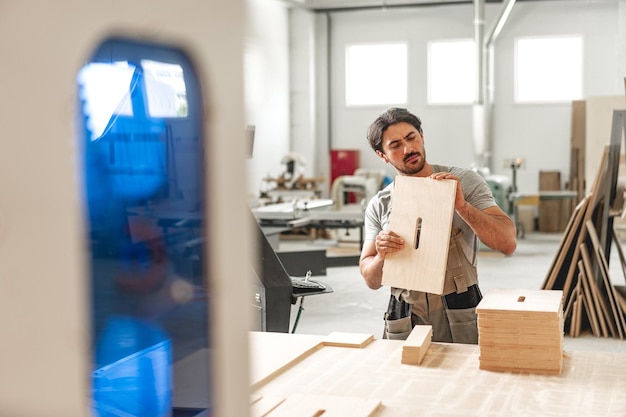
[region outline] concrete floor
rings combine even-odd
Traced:
[[[375,291],[366,287],[356,264],[352,266],[329,267],[325,276],[313,277],[332,287],[333,293],[305,297],[295,332],[303,334],[326,335],[335,331],[373,334],[377,338],[381,338],[383,326],[383,314],[387,307],[389,292],[387,286]],[[492,289],[501,288],[540,289],[553,261],[561,239],[561,234],[527,233],[524,238],[519,239],[517,249],[513,255],[507,256],[488,250],[481,250],[478,263],[479,280],[482,293],[486,294]],[[576,338],[565,337],[564,350],[618,351],[626,353],[626,341],[615,338],[595,337],[587,332]],[[358,242],[345,241],[340,237],[326,241],[312,240],[281,242],[280,251],[287,247],[291,250],[298,246],[302,248],[318,248],[322,245],[328,245],[327,254],[339,252],[343,255],[358,254]],[[624,285],[624,276],[617,255],[610,257],[611,280],[617,285]],[[294,326],[300,305],[298,302],[291,310],[291,330]]]

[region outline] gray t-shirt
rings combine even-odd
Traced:
[[[458,177],[462,187],[465,200],[477,209],[482,210],[497,205],[487,182],[477,173],[473,170],[432,164],[433,172],[449,172]],[[364,222],[365,240],[375,240],[377,234],[382,230],[388,228],[391,206],[391,193],[393,186],[393,182],[379,192],[370,200],[366,209]],[[476,265],[478,240],[469,225],[455,212],[453,216],[452,235],[456,235],[462,230],[465,244],[463,250],[467,259],[472,265]]]

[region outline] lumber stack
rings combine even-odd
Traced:
[[[605,148],[598,174],[589,194],[584,197],[575,208],[563,234],[559,247],[541,288],[545,290],[563,290],[565,331],[572,337],[578,337],[582,332],[589,331],[596,336],[625,338],[626,334],[626,322],[625,315],[626,299],[621,287],[614,284],[609,272],[609,256],[614,242],[622,268],[626,276],[626,260],[613,223],[614,218],[624,214],[624,185],[616,183],[620,161],[620,144],[624,127],[626,123],[626,111],[615,111],[614,116],[612,145]]]
[[[485,295],[477,307],[480,357],[479,357],[480,369],[496,371],[537,373],[544,374],[560,374],[562,369],[563,347],[563,320],[562,291],[502,289],[504,290],[494,290]]]
[[[407,339],[403,342],[401,364],[411,364],[420,365],[427,351],[431,344],[432,336],[432,325],[415,325]]]

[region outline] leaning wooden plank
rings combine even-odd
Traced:
[[[579,316],[577,314],[580,302],[578,298],[578,294],[573,290],[571,298],[572,309],[570,325],[569,332],[569,337],[575,337],[576,329],[578,325]]]
[[[578,281],[575,291],[577,292],[577,297],[579,301],[577,315],[577,325],[574,332],[574,337],[578,337],[582,329],[583,324],[584,320],[583,319],[587,316],[586,309],[586,301],[583,293],[582,292],[582,288],[581,283],[582,282]]]
[[[575,244],[573,248],[574,252],[572,256],[569,260],[571,262],[566,266],[574,266],[577,262],[579,258],[579,245],[585,241],[587,235],[585,225],[592,217],[598,206],[604,198],[603,192],[606,181],[606,162],[608,158],[609,148],[607,145],[604,149],[601,161],[599,165],[598,172],[591,189],[584,214],[580,217],[580,230],[576,237]],[[562,284],[562,288],[567,299],[569,293],[575,268],[569,268]]]
[[[624,278],[626,278],[626,258],[623,251],[622,247],[622,243],[620,241],[618,237],[618,233],[615,224],[613,226],[613,231],[612,235],[618,254],[623,275]],[[626,210],[624,210],[624,213],[626,213]]]
[[[594,336],[599,337],[601,334],[597,317],[596,310],[596,306],[594,300],[584,268],[583,261],[579,259],[578,263],[579,275],[579,280],[582,284],[582,290],[585,300],[585,305],[587,308],[587,313],[591,329]]]
[[[626,286],[614,286],[615,290],[616,288],[617,299],[622,309],[622,311],[626,311]]]
[[[557,285],[557,279],[562,273],[562,269],[567,259],[572,257],[574,249],[572,245],[581,229],[581,221],[589,201],[588,195],[580,201],[576,206],[573,213],[570,218],[562,237],[550,267],[542,285],[541,289],[549,290],[557,288],[555,289],[562,289],[562,283]]]
[[[597,285],[597,281],[593,275],[591,258],[590,257],[589,252],[583,243],[580,248],[581,250],[582,259],[585,270],[585,276],[590,287],[596,309],[597,317],[603,337],[608,337],[610,332],[613,337],[616,335],[616,330],[610,317],[606,303],[599,290]]]
[[[626,335],[626,321],[624,317],[624,313],[618,301],[618,296],[614,287],[611,282],[608,264],[604,255],[603,251],[600,247],[598,250],[598,255],[601,260],[601,272],[607,294],[612,305],[612,309],[614,313],[620,339],[624,339]]]
[[[566,302],[564,308],[564,312],[563,316],[564,320],[564,324],[566,328],[571,329],[572,327],[573,316],[573,311],[575,299],[575,294],[570,294],[570,295],[566,300]]]
[[[443,293],[455,197],[457,182],[453,180],[436,180],[428,178],[397,176],[394,182],[391,200],[392,208],[389,226],[391,230],[399,234],[406,241],[403,250],[386,255],[383,270],[382,285],[437,294]]]
[[[600,271],[602,276],[602,280],[606,298],[608,299],[609,303],[620,339],[624,339],[624,333],[626,330],[626,325],[624,321],[624,315],[616,301],[614,289],[609,277],[609,269],[607,264],[605,255],[596,232],[595,227],[591,221],[586,222],[588,233],[593,243],[596,258],[600,267]]]
[[[564,290],[566,298],[569,294],[569,284],[574,273],[575,266],[580,254],[578,253],[577,246],[585,237],[585,233],[584,222],[586,217],[590,215],[589,213],[592,196],[581,201],[582,206],[580,211],[577,213],[573,227],[573,233],[568,237],[566,242],[567,246],[567,250],[563,251],[555,273],[550,281],[547,289],[557,289]]]

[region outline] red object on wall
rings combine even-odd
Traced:
[[[330,163],[331,167],[331,187],[338,176],[347,175],[353,175],[355,171],[359,166],[359,150],[341,150],[338,149],[330,151],[331,155],[330,154],[331,159]],[[357,200],[354,195],[350,194],[348,198],[348,202],[353,203]]]

